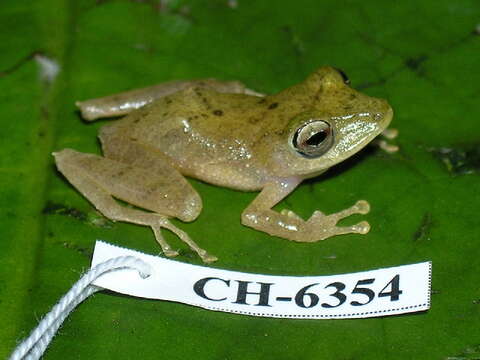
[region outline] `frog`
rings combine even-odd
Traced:
[[[371,228],[367,220],[348,226],[338,226],[339,221],[354,214],[367,214],[371,208],[367,200],[359,200],[351,207],[329,215],[317,209],[306,221],[289,208],[278,211],[272,209],[305,180],[315,177],[349,158],[382,134],[389,138],[396,136],[388,127],[393,117],[393,110],[386,100],[369,96],[354,89],[344,72],[332,66],[321,66],[301,82],[272,95],[265,95],[249,88],[239,81],[224,81],[208,79],[169,82],[76,103],[83,118],[88,122],[103,118],[116,118],[99,129],[103,156],[79,152],[69,148],[53,153],[58,171],[108,219],[150,227],[165,256],[174,257],[180,253],[168,244],[160,230],[165,229],[174,233],[206,263],[217,261],[216,257],[202,248],[184,231],[172,222],[172,218],[185,222],[195,221],[202,209],[202,199],[186,178],[192,178],[221,187],[259,193],[240,215],[241,223],[256,230],[291,241],[312,243],[342,234],[367,234]],[[385,150],[390,148],[382,141]]]

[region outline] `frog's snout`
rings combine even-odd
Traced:
[[[383,117],[383,128],[387,128],[393,118],[393,111],[392,107],[387,103],[389,102],[384,101],[386,105],[387,109]]]
[[[393,110],[392,108],[386,100],[381,99],[377,99],[378,103],[376,107],[376,111],[374,113],[374,120],[378,123],[380,130],[382,130],[388,127],[388,126],[392,120],[393,116]]]

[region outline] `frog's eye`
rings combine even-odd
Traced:
[[[321,120],[315,120],[305,124],[296,130],[292,139],[292,144],[296,151],[305,156],[312,158],[321,156],[329,150],[333,143],[333,132],[330,125],[326,122]]]
[[[341,76],[343,80],[346,85],[350,85],[350,80],[346,74],[341,69],[335,68],[336,71],[337,69],[337,71]]]

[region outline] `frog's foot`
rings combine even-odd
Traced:
[[[341,227],[336,225],[340,220],[354,214],[365,214],[369,212],[370,207],[367,201],[363,200],[358,201],[354,206],[334,214],[327,215],[319,211],[315,211],[310,218],[306,221],[292,211],[285,209],[278,213],[271,208],[294,189],[299,184],[298,179],[290,178],[282,181],[269,183],[263,188],[261,192],[249,206],[242,212],[242,223],[245,225],[272,235],[299,242],[314,242],[326,239],[333,236],[341,234],[353,233],[366,234],[370,229],[369,224],[365,221],[352,226]]]
[[[155,238],[161,247],[163,252],[165,256],[170,257],[175,257],[179,255],[178,251],[172,249],[170,245],[166,242],[160,230],[161,226],[151,226],[155,236]]]
[[[370,226],[366,220],[351,226],[336,226],[339,221],[354,214],[365,214],[369,212],[370,207],[367,201],[359,200],[354,206],[334,214],[327,215],[319,211],[315,211],[306,222],[293,212],[289,210],[283,210],[279,213],[269,210],[260,210],[246,209],[242,215],[242,222],[243,224],[279,237],[298,242],[314,242],[326,239],[336,235],[352,233],[365,234],[370,230]]]
[[[387,153],[393,153],[398,151],[399,147],[396,145],[389,144],[387,140],[383,139],[376,139],[372,142]],[[398,130],[393,128],[388,128],[390,129],[386,129],[379,135],[389,140],[395,139],[398,135]]]
[[[307,221],[302,229],[308,236],[304,237],[304,242],[313,242],[326,239],[336,235],[352,233],[365,234],[369,232],[370,226],[368,222],[364,221],[351,226],[337,226],[336,224],[341,220],[354,214],[367,214],[370,209],[369,203],[364,200],[359,200],[356,204],[349,208],[334,214],[326,215],[320,211],[315,211]]]
[[[173,225],[165,216],[159,216],[159,221],[157,226],[151,226],[154,232],[156,240],[160,245],[165,255],[171,257],[177,256],[178,252],[171,249],[169,245],[164,239],[160,232],[160,228],[164,228],[169,230],[175,234],[184,242],[194,251],[196,252],[205,263],[209,263],[214,262],[218,260],[215,256],[211,255],[205,250],[201,248],[189,237],[187,233]]]

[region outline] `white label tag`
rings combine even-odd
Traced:
[[[320,276],[277,276],[238,272],[188,264],[142,253],[97,241],[92,261],[92,267],[111,258],[130,255],[139,258],[149,264],[152,269],[152,276],[142,280],[135,270],[116,271],[102,275],[93,284],[113,291],[138,297],[179,302],[212,310],[236,313],[255,316],[312,319],[341,318],[360,318],[390,315],[427,310],[430,306],[431,262],[426,262],[347,274]]]

